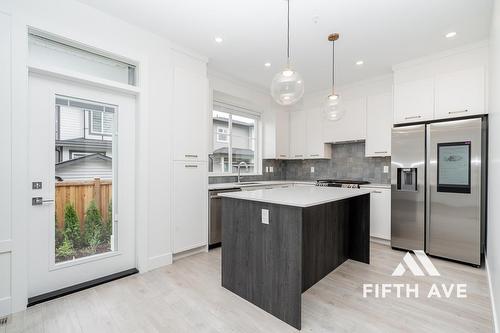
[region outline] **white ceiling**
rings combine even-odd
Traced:
[[[303,75],[307,92],[326,89],[330,86],[331,66],[331,45],[327,40],[328,33],[339,32],[340,38],[336,45],[337,84],[343,84],[389,73],[393,64],[452,48],[487,38],[491,17],[492,0],[291,0],[291,53],[293,66]],[[209,57],[209,68],[267,89],[274,74],[283,67],[286,59],[286,0],[79,0],[105,12],[164,36],[174,42]],[[443,34],[456,30],[457,36],[452,39],[446,39]],[[215,36],[221,36],[224,42],[217,44],[214,40]],[[356,66],[355,61],[364,60],[364,66]],[[265,62],[273,64],[270,68],[263,67]]]

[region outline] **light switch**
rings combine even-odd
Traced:
[[[269,170],[272,174],[274,172],[273,169],[274,169],[272,165],[271,167],[270,165]]]
[[[310,168],[310,172],[313,173],[315,172],[315,170],[314,166],[311,166]]]
[[[388,167],[387,165],[383,167],[383,173],[388,173],[389,171],[389,165]]]
[[[265,172],[268,173],[269,172],[269,168],[267,165],[265,168]]]
[[[264,224],[269,224],[269,210],[267,209],[263,209],[261,210],[262,222]]]

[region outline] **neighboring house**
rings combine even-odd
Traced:
[[[55,176],[63,180],[90,180],[96,178],[111,180],[112,178],[112,158],[101,154],[95,153],[97,154],[92,154],[57,163],[55,166]]]
[[[112,137],[114,109],[107,112],[99,111],[98,108],[104,108],[104,106],[61,98],[57,98],[56,109],[55,150],[56,176],[60,177],[64,180],[71,179],[92,179],[99,177],[110,179],[112,178]]]

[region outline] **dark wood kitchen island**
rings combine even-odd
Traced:
[[[302,187],[283,188],[219,194],[222,198],[222,286],[296,328],[301,329],[301,294],[348,259],[369,264],[370,195],[368,190],[306,186]]]

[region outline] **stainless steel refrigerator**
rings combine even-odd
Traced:
[[[484,245],[485,223],[486,215],[487,117],[482,117],[395,127],[392,133],[391,184],[392,199],[391,226],[391,247],[409,250],[424,250],[428,254],[480,266]]]

